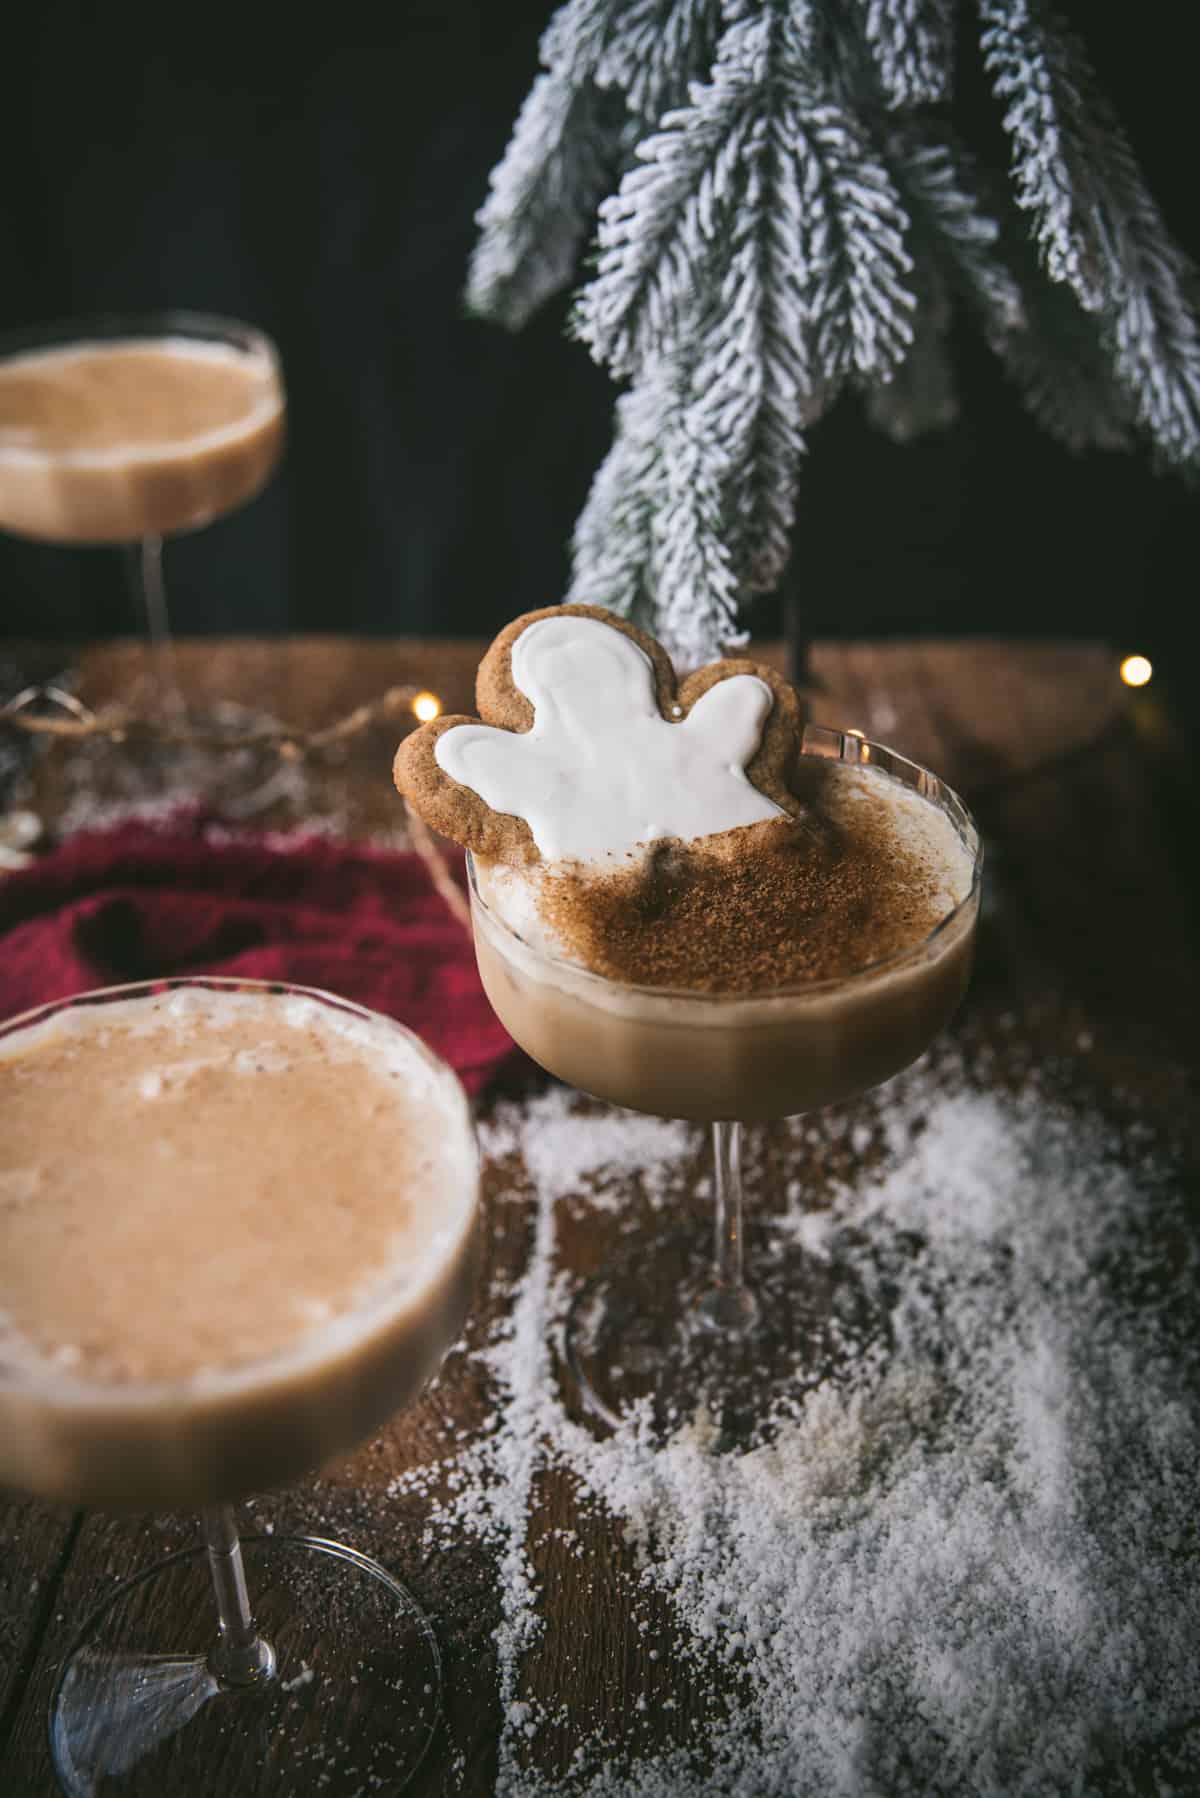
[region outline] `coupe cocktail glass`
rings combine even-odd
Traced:
[[[270,337],[248,324],[188,311],[165,311],[139,315],[104,315],[40,325],[0,338],[0,529],[34,540],[62,545],[121,545],[132,556],[156,672],[156,704],[165,711],[181,713],[163,568],[163,539],[201,528],[252,499],[272,477],[284,447],[285,397],[279,357]]]
[[[962,801],[930,771],[858,735],[808,725],[803,735],[802,758],[844,762],[917,793],[950,821],[971,871],[965,894],[920,943],[841,977],[746,995],[626,986],[525,942],[488,904],[480,869],[471,861],[471,902],[477,960],[489,1000],[514,1039],[547,1071],[594,1096],[643,1112],[706,1123],[712,1129],[713,1252],[697,1266],[689,1241],[678,1237],[656,1256],[644,1245],[581,1288],[567,1321],[567,1356],[589,1409],[613,1426],[644,1400],[664,1424],[688,1417],[703,1402],[719,1411],[726,1437],[751,1438],[775,1396],[762,1349],[768,1335],[783,1340],[792,1384],[813,1384],[863,1349],[880,1325],[853,1280],[839,1279],[810,1258],[780,1281],[769,1266],[747,1275],[743,1228],[742,1126],[822,1109],[863,1093],[915,1062],[950,1018],[968,983],[979,902],[982,857],[979,835]],[[772,1284],[769,1304],[759,1294],[763,1281]]]
[[[303,1006],[305,1032],[364,1030],[390,1069],[406,1067],[447,1153],[441,1190],[406,1190],[403,1171],[396,1174],[396,1205],[440,1207],[430,1255],[377,1281],[360,1306],[303,1336],[299,1346],[233,1368],[169,1382],[89,1380],[5,1353],[0,1358],[0,1483],[58,1502],[127,1510],[197,1509],[203,1520],[204,1546],[174,1554],[117,1587],[86,1622],[62,1665],[51,1705],[50,1738],[55,1769],[68,1795],[213,1791],[293,1795],[352,1770],[354,1788],[381,1794],[401,1790],[424,1755],[440,1715],[440,1656],[433,1629],[414,1598],[389,1570],[348,1545],[314,1536],[274,1534],[239,1539],[231,1502],[290,1481],[358,1445],[433,1376],[464,1322],[477,1259],[478,1159],[468,1101],[455,1075],[402,1026],[327,993],[285,984],[194,978],[117,987],[51,1004],[0,1025],[0,1077],[7,1059],[39,1053],[33,1033],[65,1017],[70,1030],[104,1028],[115,1008],[184,992]],[[87,1187],[87,1122],[73,1135],[55,1136],[46,1151]],[[240,1244],[217,1237],[210,1250],[234,1276]],[[279,1202],[320,1206],[320,1193],[288,1193]],[[144,1133],[153,1159],[154,1126],[130,1118],[130,1135]],[[218,1107],[210,1129],[226,1128]]]

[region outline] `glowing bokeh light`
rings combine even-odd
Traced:
[[[422,691],[416,695],[412,702],[412,710],[418,720],[422,722],[428,722],[438,717],[443,709],[440,699],[430,691]]]
[[[1128,687],[1143,687],[1150,681],[1154,669],[1148,658],[1138,653],[1124,657],[1120,665],[1120,678]]]

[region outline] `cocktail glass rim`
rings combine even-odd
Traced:
[[[275,341],[265,328],[250,321],[229,315],[189,308],[165,307],[131,311],[113,310],[67,315],[8,329],[0,334],[0,359],[44,348],[80,346],[116,338],[140,341],[155,341],[176,334],[182,337],[247,343],[278,368],[279,356]]]

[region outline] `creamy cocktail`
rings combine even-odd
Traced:
[[[295,1479],[361,1442],[435,1373],[465,1318],[476,1265],[477,1155],[467,1100],[454,1074],[401,1026],[330,995],[289,987],[197,978],[84,995],[0,1025],[0,1482],[71,1505],[202,1508],[207,1549],[174,1557],[118,1589],[89,1623],[63,1669],[51,1722],[56,1764],[67,1791],[182,1790],[218,1741],[232,1789],[299,1790],[284,1736],[296,1682],[318,1679],[305,1729],[309,1743],[332,1731],[388,1791],[428,1743],[437,1713],[438,1649],[422,1612],[386,1569],[340,1544],[280,1535],[240,1544],[228,1501]],[[180,1616],[201,1615],[209,1575],[217,1593],[219,1636],[206,1652],[181,1655],[170,1635]],[[163,1596],[146,1611],[147,1583],[162,1582]]]
[[[64,1008],[0,1035],[0,1307],[5,1362],[0,1378],[0,1480],[46,1497],[87,1504],[196,1505],[280,1484],[352,1446],[423,1385],[462,1326],[471,1281],[475,1199],[474,1148],[456,1081],[392,1023],[306,996],[185,986],[154,995]]]
[[[915,766],[864,740],[809,726],[796,782],[809,810],[803,870],[760,846],[750,851],[745,869],[679,872],[678,859],[666,881],[648,869],[644,888],[626,878],[608,899],[559,874],[473,860],[472,895],[476,951],[485,990],[508,1031],[544,1068],[586,1091],[636,1110],[703,1121],[757,1121],[818,1109],[873,1087],[916,1060],[952,1014],[967,984],[978,901],[976,833],[955,797]]]
[[[246,329],[232,328],[225,338],[172,330],[168,319],[160,336],[131,334],[89,339],[81,322],[79,339],[0,355],[0,530],[62,544],[128,543],[199,528],[251,498],[269,478],[280,456],[284,429],[284,400],[277,360],[268,339]]]
[[[642,1396],[669,1399],[659,1409],[677,1419],[740,1360],[750,1404],[770,1398],[763,1348],[764,1307],[743,1277],[740,1124],[816,1110],[874,1087],[915,1061],[950,1017],[967,984],[979,902],[980,839],[961,801],[934,775],[862,736],[805,726],[799,695],[767,665],[718,660],[679,682],[660,644],[626,621],[594,608],[565,605],[523,615],[499,634],[479,667],[479,719],[443,717],[409,737],[396,755],[396,784],[426,820],[469,849],[474,936],[481,977],[495,1009],[518,1043],[551,1073],[616,1104],[713,1125],[716,1261],[698,1275],[678,1256],[669,1271],[643,1249],[580,1294],[567,1325],[568,1352],[588,1401],[611,1422]],[[869,1334],[845,1289],[816,1301],[812,1267],[778,1293],[770,1326],[796,1321],[811,1380]],[[824,1308],[828,1331],[808,1324]]]
[[[66,545],[120,545],[137,552],[131,568],[147,624],[156,674],[152,706],[180,724],[186,710],[176,678],[163,561],[164,539],[200,529],[253,499],[274,473],[284,446],[286,402],[279,357],[270,338],[250,325],[185,310],[138,316],[100,316],[36,326],[0,339],[0,529],[37,541]],[[209,735],[246,722],[226,706],[197,720]]]

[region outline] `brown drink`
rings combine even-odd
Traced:
[[[475,862],[473,893],[476,952],[487,995],[511,1034],[543,1067],[584,1090],[633,1109],[701,1121],[756,1121],[818,1109],[875,1086],[914,1061],[948,1020],[967,986],[978,901],[973,826],[953,797],[927,798],[908,777],[922,772],[875,746],[810,728],[795,780],[811,822],[795,843],[805,865],[798,875],[757,846],[740,869],[717,864],[707,887],[702,862],[691,859],[680,874],[680,895],[627,880],[564,885],[560,877]],[[836,742],[853,761],[828,759]]]
[[[469,1116],[458,1081],[399,1026],[323,995],[216,984],[51,1009],[0,1032],[0,1482],[68,1503],[196,1506],[282,1483],[354,1446],[420,1389],[458,1333],[466,1311],[474,1258],[477,1163]]]
[[[283,390],[273,349],[261,334],[239,327],[238,340],[212,341],[201,335],[107,337],[23,350],[0,359],[0,528],[31,538],[66,544],[126,543],[198,528],[248,500],[265,484],[280,455],[284,429]]]

